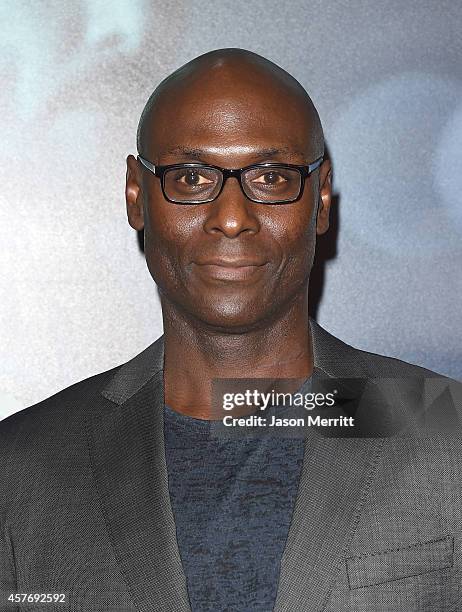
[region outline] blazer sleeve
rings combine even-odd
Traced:
[[[17,593],[17,579],[15,570],[14,555],[12,545],[5,528],[5,518],[7,511],[8,499],[12,496],[8,486],[9,476],[11,465],[8,438],[4,432],[5,421],[0,422],[0,612],[16,612],[19,608],[7,600],[8,596],[13,593]]]
[[[6,611],[11,612],[16,609],[8,599],[9,595],[16,592],[16,578],[11,550],[4,533],[0,533],[0,612]]]

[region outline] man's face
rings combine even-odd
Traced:
[[[316,230],[319,234],[327,229],[330,198],[329,161],[306,179],[302,197],[294,203],[272,205],[255,203],[246,198],[235,178],[228,178],[219,197],[211,203],[185,205],[170,203],[163,196],[160,180],[130,156],[128,160],[127,189],[127,210],[131,225],[137,229],[144,228],[145,252],[148,268],[160,291],[164,310],[174,306],[188,316],[214,327],[237,333],[257,327],[272,318],[305,293],[314,255]],[[282,89],[267,87],[264,82],[242,83],[237,79],[202,86],[200,80],[187,88],[175,89],[159,102],[149,126],[147,150],[139,151],[141,155],[157,165],[202,162],[226,168],[238,168],[261,162],[277,162],[306,165],[318,156],[310,139],[310,119],[303,102]],[[318,220],[315,212],[321,200]]]

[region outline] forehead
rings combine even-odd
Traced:
[[[312,119],[305,101],[283,87],[264,83],[247,84],[243,87],[239,82],[221,83],[203,85],[195,83],[189,87],[172,88],[155,103],[148,122],[145,141],[148,152],[159,164],[161,159],[185,150],[206,150],[218,158],[231,155],[244,161],[247,156],[259,151],[279,151],[287,157],[310,158],[313,149],[312,128]]]

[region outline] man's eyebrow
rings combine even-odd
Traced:
[[[206,153],[206,151],[198,148],[194,148],[185,146],[177,146],[170,148],[163,153],[163,155],[182,155],[194,158],[199,159]]]
[[[256,159],[260,159],[278,156],[279,155],[286,155],[290,157],[297,157],[305,159],[305,155],[301,152],[297,150],[291,149],[288,147],[271,147],[269,148],[263,148],[256,150],[253,155]],[[163,155],[181,155],[203,161],[204,157],[210,154],[210,150],[185,146],[174,146],[165,151]]]

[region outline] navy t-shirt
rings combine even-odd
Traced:
[[[192,612],[271,612],[276,598],[281,561],[291,521],[303,459],[304,439],[272,436],[225,439],[210,436],[211,422],[184,415],[164,406],[164,432],[170,496],[177,530],[177,540],[186,578]]]

